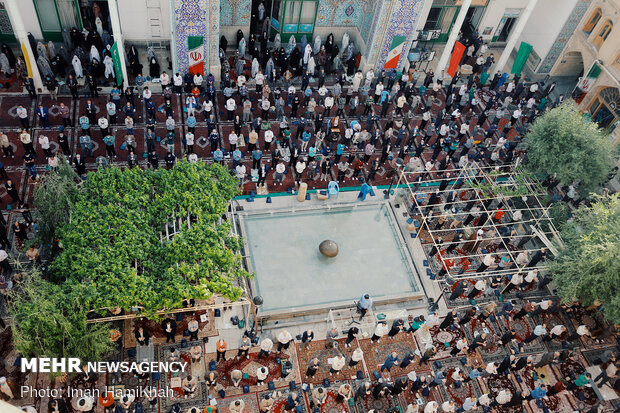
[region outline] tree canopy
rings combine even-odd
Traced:
[[[86,314],[88,310],[80,298],[63,291],[64,287],[44,280],[37,271],[30,273],[22,272],[23,282],[10,294],[10,312],[14,320],[12,328],[14,343],[19,352],[26,357],[44,356],[49,357],[76,357],[86,361],[99,360],[113,350],[114,345],[109,336],[110,328],[109,324],[87,324]]]
[[[620,248],[620,196],[616,195],[597,196],[594,203],[589,207],[580,208],[575,214],[573,219],[566,224],[562,231],[562,236],[565,246],[555,260],[550,263],[549,267],[560,296],[566,302],[580,300],[586,305],[590,305],[596,301],[602,303],[604,316],[613,323],[620,324],[620,260],[616,259]]]
[[[221,294],[232,300],[238,299],[243,291],[235,284],[235,279],[249,275],[243,268],[241,257],[236,253],[242,248],[242,240],[231,233],[231,223],[221,218],[238,189],[236,180],[221,166],[182,162],[170,170],[153,170],[105,168],[89,174],[76,196],[69,223],[62,224],[56,232],[61,250],[49,267],[53,281],[71,285],[71,295],[81,297],[85,306],[95,309],[117,307],[127,310],[133,307],[142,307],[142,315],[151,315],[160,310],[180,307],[183,300],[207,298],[213,293]]]
[[[43,243],[47,243],[51,242],[58,227],[69,222],[69,216],[73,209],[73,203],[76,201],[79,188],[77,184],[78,177],[71,166],[66,160],[65,155],[58,155],[58,170],[46,174],[42,174],[34,192],[34,212],[36,216],[38,224],[37,237],[36,241]]]
[[[89,312],[115,307],[127,310],[140,306],[140,315],[152,317],[159,311],[181,307],[184,299],[208,298],[215,293],[235,301],[243,292],[236,282],[238,278],[248,276],[237,253],[242,247],[242,239],[232,234],[231,223],[223,218],[230,200],[238,191],[237,181],[220,165],[181,162],[170,170],[153,170],[105,168],[89,173],[87,181],[78,184],[73,173],[62,166],[58,171],[51,171],[35,190],[35,203],[42,206],[39,213],[45,233],[38,236],[46,243],[55,237],[58,241],[47,281],[38,272],[22,274],[24,280],[10,296],[9,311],[15,320],[14,333],[16,347],[25,356],[76,357],[85,360],[99,360],[113,349],[108,324],[87,323]]]
[[[596,123],[585,120],[573,102],[567,102],[549,111],[536,120],[526,138],[527,148],[528,169],[534,173],[541,176],[555,173],[561,183],[567,185],[579,180],[583,196],[606,181],[608,174],[613,166],[613,145]]]

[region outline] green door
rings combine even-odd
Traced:
[[[43,38],[47,41],[61,42],[63,40],[62,35],[62,28],[57,6],[56,4],[56,0],[35,0],[33,1],[43,36]]]
[[[304,35],[306,35],[309,43],[312,43],[313,34],[318,6],[318,0],[285,0],[283,5],[282,12],[281,38],[283,42],[287,42],[291,36],[295,36],[296,41],[299,42]]]

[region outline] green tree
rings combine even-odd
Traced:
[[[85,314],[87,309],[78,297],[68,298],[62,287],[42,279],[38,272],[22,272],[23,282],[9,296],[9,313],[14,318],[13,331],[13,337],[16,347],[20,353],[27,357],[43,356],[50,357],[77,357],[84,361],[100,360],[114,349],[114,345],[109,336],[110,328],[109,324],[99,323],[87,324]]]
[[[79,178],[69,163],[67,163],[64,155],[58,155],[58,170],[41,175],[40,180],[35,187],[34,194],[34,205],[35,209],[34,213],[38,224],[38,232],[36,242],[43,243],[50,243],[54,236],[57,228],[61,225],[69,222],[69,218],[79,191],[77,183]]]
[[[243,292],[236,279],[249,276],[238,253],[242,246],[242,240],[231,233],[231,222],[221,219],[231,199],[238,191],[237,181],[221,165],[192,164],[183,161],[170,170],[154,170],[104,168],[90,174],[77,195],[70,222],[60,225],[56,233],[61,251],[52,262],[50,269],[52,279],[66,287],[70,297],[80,298],[86,307],[94,310],[117,307],[129,310],[133,307],[142,307],[141,315],[152,316],[158,311],[180,307],[184,298],[205,299],[216,293],[232,300],[238,299]]]
[[[550,263],[549,267],[560,296],[564,302],[571,302],[578,299],[586,305],[590,305],[596,301],[602,303],[604,316],[610,321],[616,324],[620,323],[620,260],[616,259],[620,248],[620,197],[616,195],[595,196],[595,202],[588,208],[581,208],[575,213],[574,218],[566,224],[562,231],[562,236],[565,246],[555,260]]]
[[[528,169],[539,176],[555,173],[561,183],[567,185],[575,181],[580,181],[580,189],[583,196],[593,190],[606,181],[607,176],[613,166],[613,145],[595,123],[585,120],[573,102],[567,102],[547,112],[536,120],[526,138],[527,148]]]

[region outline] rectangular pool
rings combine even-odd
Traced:
[[[241,219],[249,251],[251,268],[256,274],[253,281],[254,295],[262,295],[264,302],[260,309],[260,313],[295,311],[307,309],[351,304],[364,293],[369,293],[375,299],[409,296],[419,292],[417,277],[401,239],[390,205],[384,203],[377,203],[287,212],[276,212],[272,214],[250,213]],[[339,254],[334,258],[324,258],[318,250],[319,244],[326,239],[334,240],[339,245]]]

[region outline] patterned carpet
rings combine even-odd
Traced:
[[[237,400],[242,400],[245,406],[243,412],[259,412],[259,403],[256,393],[249,393],[247,394],[243,394],[231,397],[227,397],[222,399],[218,399],[217,410],[220,413],[230,413],[231,411],[229,408],[230,405]]]
[[[162,373],[161,378],[160,389],[165,389],[170,388],[174,391],[172,397],[161,397],[160,404],[162,408],[168,408],[177,403],[181,405],[184,409],[191,407],[206,399],[208,392],[204,381],[202,380],[205,372],[204,367],[204,356],[202,359],[203,365],[199,373],[195,371],[195,367],[191,362],[190,347],[183,349],[179,349],[178,346],[170,344],[171,345],[160,345],[158,351],[159,361],[169,361],[170,349],[175,348],[179,353],[179,358],[184,362],[188,363],[185,372],[181,373]],[[180,385],[182,380],[189,375],[198,376],[199,383],[196,391],[190,396],[186,398]]]
[[[567,360],[554,367],[560,374],[560,378],[570,379],[572,380],[582,374],[585,370],[584,366],[580,363],[570,359]],[[583,402],[590,406],[594,405],[598,400],[596,394],[592,388],[586,387],[581,387],[570,392],[579,400],[579,395],[582,394],[584,398]]]
[[[513,320],[505,320],[502,318],[498,318],[495,324],[500,326],[501,334],[508,332],[510,329],[514,328],[516,332],[516,339],[518,343],[523,343],[525,339],[535,328],[530,317],[522,317],[524,318]],[[520,354],[534,354],[546,351],[546,346],[539,340],[534,341],[524,345]],[[514,345],[512,346],[516,350],[518,346]],[[506,348],[510,348],[511,344],[509,343]]]
[[[460,407],[467,397],[473,396],[477,398],[483,393],[481,388],[477,380],[472,380],[463,384],[459,387],[455,386],[454,383],[444,386],[437,386],[441,393],[443,400],[453,400]],[[470,372],[472,368],[465,367],[460,363],[459,358],[452,358],[441,360],[442,366],[442,370],[449,379],[456,368],[460,368],[463,376],[467,376]]]
[[[383,338],[377,343],[371,343],[369,338],[360,340],[360,346],[364,352],[364,356],[368,370],[371,375],[373,371],[379,371],[381,366],[391,352],[397,352],[400,360],[409,352],[414,353],[418,347],[409,334],[399,333],[392,341],[387,336]],[[407,368],[401,369],[397,363],[390,371],[392,377],[401,375],[405,375],[412,370],[419,372],[429,371],[430,367],[426,365],[419,366],[419,359],[413,361]]]
[[[354,413],[356,412],[355,408],[350,406],[349,402],[347,401],[340,403],[337,402],[337,398],[339,385],[325,389],[327,390],[327,395],[324,403],[320,407],[320,413]],[[305,393],[305,399],[309,407],[312,397],[310,392]]]
[[[236,351],[232,351],[228,352],[226,361],[220,361],[217,365],[217,371],[220,376],[218,383],[226,388],[232,388],[232,383],[230,380],[230,375],[233,370],[238,369],[248,376],[241,380],[240,387],[244,385],[249,385],[251,390],[254,391],[265,388],[267,384],[262,385],[257,387],[257,380],[256,371],[263,366],[268,367],[269,373],[264,383],[272,381],[278,385],[287,384],[290,380],[299,381],[299,376],[294,368],[292,373],[283,381],[278,381],[281,376],[281,365],[278,361],[290,360],[293,361],[295,357],[288,353],[292,350],[290,348],[288,352],[282,352],[278,353],[273,350],[269,356],[258,359],[259,352],[249,352],[249,358],[241,357],[239,360],[235,359]],[[207,354],[207,360],[216,360],[216,354],[212,353]]]
[[[137,343],[134,334],[140,326],[149,331],[151,339],[156,344],[166,344],[166,339],[161,327],[161,322],[145,319],[135,319],[130,319],[124,320],[124,331],[128,332],[124,337],[124,347],[129,348],[136,347]],[[214,315],[212,310],[200,310],[193,313],[199,323],[199,330],[198,337],[200,338],[216,336],[218,333],[215,327]],[[188,314],[183,314],[184,316],[181,321],[177,321],[177,330],[175,340],[179,343],[183,338],[183,331],[187,328],[187,324],[190,318]],[[207,315],[207,319],[204,323],[200,319],[201,315]]]
[[[284,413],[287,400],[288,397],[291,392],[290,388],[284,388],[280,389],[276,389],[275,391],[264,391],[258,393],[258,400],[262,400],[264,396],[268,394],[274,399],[274,403],[271,411],[274,413]],[[301,403],[300,404],[303,413],[308,413],[309,411],[308,406],[306,405],[304,397],[301,389],[295,390]]]
[[[319,340],[311,342],[308,348],[301,349],[301,343],[297,343],[296,346],[298,356],[301,375],[304,382],[315,384],[323,383],[323,379],[328,379],[331,383],[335,380],[347,380],[356,375],[358,370],[364,371],[364,366],[362,361],[352,368],[348,366],[352,353],[356,347],[356,341],[351,342],[352,348],[345,348],[345,339],[338,339],[338,348],[325,348],[325,340]],[[341,354],[344,355],[346,362],[345,366],[339,375],[334,374],[333,376],[329,374],[330,366],[327,360]],[[320,368],[312,378],[306,378],[305,374],[310,361],[315,357],[319,359]]]
[[[499,335],[498,337],[499,327],[495,324],[489,321],[481,321],[477,319],[474,319],[464,326],[464,331],[469,343],[473,341],[475,332],[481,333],[487,330],[486,347],[477,347],[485,361],[493,361],[502,359],[508,352],[507,348],[501,345]]]
[[[502,374],[500,375],[492,375],[487,377],[483,380],[486,387],[486,391],[491,392],[491,397],[495,398],[500,391],[506,389],[510,391],[513,395],[520,390],[515,380],[510,376],[506,376]],[[495,410],[499,413],[520,413],[522,409],[507,407],[497,406]]]
[[[575,308],[571,313],[570,320],[572,325],[575,329],[580,325],[586,325],[592,334],[595,335],[595,339],[587,336],[582,337],[583,347],[587,349],[593,346],[612,346],[616,343],[612,334],[610,334],[610,326],[600,318],[600,314],[586,311],[584,308]],[[573,344],[579,344],[576,340]]]
[[[477,280],[471,279],[465,279],[461,281],[465,281],[469,283],[468,287],[469,287],[468,291],[463,295],[454,300],[449,299],[451,293],[443,294],[448,308],[457,308],[470,305],[469,300],[465,295],[467,295]],[[548,296],[549,292],[546,287],[541,290],[531,287],[523,291],[519,292],[525,299],[536,301]],[[490,295],[480,294],[476,297],[476,303],[480,305],[490,302],[497,302],[497,297],[494,293]],[[515,300],[521,300],[517,295],[517,290],[513,290],[503,296],[504,301]],[[456,284],[453,284],[452,289],[456,288]]]
[[[435,359],[440,359],[448,357],[451,357],[450,352],[455,346],[457,341],[466,336],[462,329],[457,323],[454,329],[448,328],[444,330],[440,330],[438,326],[434,326],[429,330],[433,340],[433,344],[438,351]],[[418,347],[421,347],[418,342]]]

